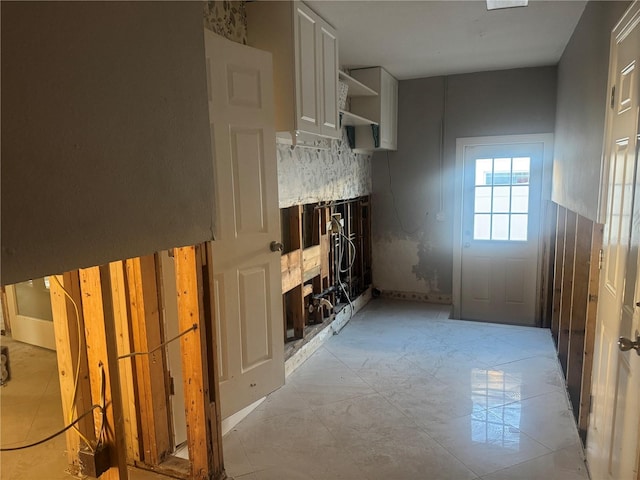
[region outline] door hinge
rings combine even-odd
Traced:
[[[612,109],[614,108],[615,102],[615,85],[613,85],[611,90],[610,107]]]
[[[593,398],[594,398],[592,394],[590,394],[589,397],[589,403],[588,410],[590,414],[593,412]]]
[[[602,270],[604,259],[604,253],[603,249],[600,249],[599,251],[598,270]]]
[[[174,377],[170,376],[169,379],[169,395],[175,395],[175,390]]]

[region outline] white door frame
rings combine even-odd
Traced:
[[[463,196],[464,188],[464,156],[466,149],[472,147],[505,144],[519,144],[542,143],[543,149],[541,215],[543,215],[542,202],[550,199],[553,152],[553,133],[541,134],[509,135],[457,138],[456,147],[454,206],[453,258],[452,294],[453,300],[453,318],[459,319],[461,312],[461,290],[462,248],[463,242],[462,227]],[[543,259],[540,251],[544,229],[544,222],[541,217],[538,242],[538,271],[541,272]],[[536,299],[540,298],[541,282],[540,275],[538,275],[536,290]],[[536,300],[536,319],[540,319],[540,302]]]

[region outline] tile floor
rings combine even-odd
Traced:
[[[582,451],[548,330],[448,320],[448,307],[382,300],[374,300],[287,379],[286,385],[274,393],[223,439],[227,472],[237,480],[378,480],[587,480]]]
[[[287,383],[223,439],[227,472],[237,480],[297,480],[301,479],[398,480],[588,480],[577,434],[564,392],[551,338],[546,330],[447,320],[448,308],[416,303],[374,300],[287,379]],[[0,437],[3,447],[33,441],[63,425],[55,353],[2,338],[1,343],[9,346],[13,379],[0,389]],[[64,437],[27,451],[0,453],[0,479],[67,480]],[[152,480],[159,476],[138,470],[130,476],[135,480]]]

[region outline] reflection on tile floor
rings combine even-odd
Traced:
[[[588,478],[574,421],[567,401],[549,330],[447,320],[449,307],[375,299],[337,335],[333,337],[287,379],[287,384],[273,394],[223,439],[227,473],[237,480],[329,480],[333,479],[438,480],[584,480]]]

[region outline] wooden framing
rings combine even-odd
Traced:
[[[92,404],[86,350],[86,344],[84,332],[84,322],[78,270],[55,276],[61,285],[69,294],[78,307],[77,314],[71,299],[67,298],[63,290],[55,280],[51,282],[50,288],[59,378],[63,411],[65,423],[89,410]],[[80,435],[74,430],[68,430],[66,434],[67,454],[70,473],[75,475],[79,473],[79,464],[78,451],[83,445],[80,434],[91,442],[95,442],[94,420],[93,416],[88,416],[77,425]],[[78,374],[76,386],[76,372]]]
[[[215,330],[213,326],[213,297],[208,280],[213,274],[207,267],[210,251],[204,245],[173,249],[176,273],[176,285],[178,292],[178,314],[180,331],[183,331],[193,326],[197,328],[194,334],[182,336],[180,345],[183,359],[182,365],[185,396],[187,427],[187,441],[192,479],[204,480],[225,478],[222,456],[220,405],[216,400],[217,370],[214,366],[215,352]]]
[[[565,240],[566,218],[566,209],[558,205],[557,210],[556,237],[554,263],[555,263],[553,285],[553,294],[552,301],[553,303],[552,312],[551,332],[557,346],[558,342],[558,336],[560,321],[560,316],[562,304],[562,291],[564,267],[564,250]]]
[[[555,250],[558,208],[551,200],[545,203],[545,220],[543,236],[543,254],[542,283],[541,306],[541,326],[544,328],[550,328],[552,324],[553,312],[553,296],[555,263],[556,248]]]
[[[321,324],[326,317],[325,307],[318,305],[318,296],[336,284],[340,274],[351,298],[357,297],[371,282],[371,247],[370,206],[368,196],[330,205],[319,204],[302,206],[298,205],[282,209],[283,235],[285,250],[281,256],[282,289],[284,297],[285,319],[285,341],[290,340],[287,336],[287,326],[293,329],[293,339],[303,339],[308,323]],[[355,253],[352,247],[345,246],[344,272],[340,273],[339,256],[336,246],[339,235],[331,217],[339,214],[344,224],[343,232],[356,246]],[[336,294],[332,292],[325,295],[331,304],[335,304]]]
[[[570,320],[569,343],[566,374],[567,386],[570,399],[573,405],[580,405],[581,389],[583,370],[583,360],[585,349],[585,332],[587,317],[588,295],[589,286],[591,246],[593,227],[593,222],[578,214],[576,224],[575,247],[571,301],[571,315]],[[579,412],[576,408],[574,414],[577,422]]]
[[[565,238],[564,244],[563,267],[563,276],[561,296],[561,303],[558,333],[558,356],[565,375],[568,370],[568,357],[571,322],[574,266],[575,264],[576,228],[577,214],[567,209],[566,215]]]
[[[125,358],[119,362],[120,379],[127,453],[127,462],[132,463],[141,461],[141,439],[139,433],[137,405],[137,391],[135,362],[133,358]],[[130,315],[127,284],[125,276],[125,266],[123,261],[110,263],[111,282],[113,295],[113,303],[117,342],[119,354],[126,354],[134,350],[131,338]]]
[[[555,250],[553,298],[547,300],[553,305],[552,332],[557,343],[558,357],[565,376],[569,397],[582,441],[586,441],[590,409],[591,385],[599,280],[599,260],[604,227],[561,206],[557,206],[557,226],[555,234]]]
[[[104,480],[124,480],[128,479],[124,421],[120,388],[117,344],[109,265],[80,269],[80,282],[83,301],[82,306],[85,323],[85,331],[92,400],[93,404],[101,405],[104,400],[105,407],[104,418],[99,410],[94,410],[94,418],[96,438],[103,436],[104,443],[109,450],[110,468],[100,478]]]
[[[168,387],[167,382],[165,349],[160,349],[148,355],[139,355],[134,358],[138,394],[140,399],[139,408],[143,454],[141,460],[152,465],[160,464],[172,451],[170,428]],[[126,274],[128,287],[130,308],[130,327],[133,351],[146,352],[163,342],[164,335],[161,323],[155,260],[154,254],[126,260]]]
[[[589,263],[589,284],[588,288],[584,346],[583,366],[581,384],[580,402],[578,420],[578,430],[584,445],[586,445],[586,438],[589,422],[589,416],[591,408],[591,388],[592,372],[596,331],[596,326],[598,295],[600,275],[600,254],[603,242],[604,225],[594,223],[591,242],[591,251]]]
[[[65,418],[76,417],[91,409],[93,405],[106,404],[104,428],[99,408],[79,424],[79,429],[93,448],[100,437],[109,451],[111,466],[100,478],[110,480],[127,479],[128,467],[148,469],[177,478],[204,480],[222,480],[226,478],[223,459],[216,351],[216,332],[213,325],[212,261],[210,243],[175,249],[176,292],[162,292],[155,255],[151,255],[70,272],[58,277],[78,306],[80,315],[76,318],[73,305],[55,281],[51,283],[51,293]],[[167,364],[163,348],[157,348],[165,342],[161,316],[160,294],[177,296],[179,330],[184,333],[179,339],[183,360],[182,365],[186,411],[189,461],[171,456],[173,449],[168,403]],[[80,474],[78,451],[84,443],[76,432],[70,430],[67,435],[68,459],[71,473]],[[80,377],[75,395],[74,372],[80,361]],[[78,334],[83,342],[78,345]]]

